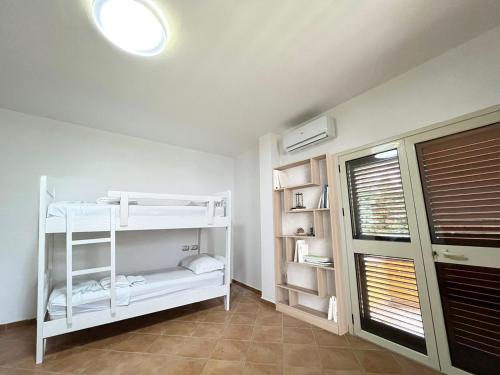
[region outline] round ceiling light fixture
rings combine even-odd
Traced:
[[[142,56],[151,56],[158,55],[166,46],[168,39],[167,25],[158,9],[148,0],[94,0],[92,6],[92,11],[93,17],[98,27],[105,37],[115,45],[120,48],[130,53]]]

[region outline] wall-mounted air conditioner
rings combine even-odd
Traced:
[[[292,152],[335,137],[335,132],[334,119],[327,116],[322,116],[311,121],[299,127],[284,135],[282,141],[283,147],[286,152]]]

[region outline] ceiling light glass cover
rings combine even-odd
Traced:
[[[98,27],[108,40],[120,48],[131,53],[143,56],[153,56],[159,54],[165,47],[167,43],[167,31],[166,24],[162,19],[161,15],[157,8],[148,0],[94,0],[92,5],[93,17]]]

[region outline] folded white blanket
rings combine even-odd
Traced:
[[[95,280],[87,280],[89,281],[85,281],[78,283],[74,284],[72,288],[72,293],[73,295],[81,293],[83,293],[91,291],[98,291],[102,289],[101,285]]]
[[[132,286],[142,285],[146,284],[146,280],[143,276],[139,275],[130,275],[126,277],[131,287]]]
[[[72,305],[75,306],[92,303],[96,301],[100,301],[104,298],[109,298],[109,290],[104,290],[102,286],[95,280],[80,282],[73,285],[72,301]],[[65,283],[61,283],[54,288],[49,298],[48,308],[49,312],[58,308],[59,307],[66,307],[66,287]],[[119,306],[124,306],[129,304],[130,300],[130,288],[117,288],[116,293],[116,304]]]
[[[116,275],[115,282],[115,284],[116,288],[120,288],[129,287],[130,283],[127,279],[125,275]],[[110,277],[106,277],[102,279],[99,282],[103,289],[110,289],[111,285],[111,279]]]

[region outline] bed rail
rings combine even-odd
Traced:
[[[129,212],[129,204],[131,200],[140,199],[165,200],[186,201],[206,204],[207,216],[208,225],[212,225],[214,220],[215,212],[215,208],[221,206],[226,208],[228,199],[230,198],[229,192],[218,193],[214,195],[190,195],[172,194],[150,193],[137,192],[117,191],[108,191],[108,197],[113,198],[119,198],[120,206],[120,226],[124,227],[128,226]]]

